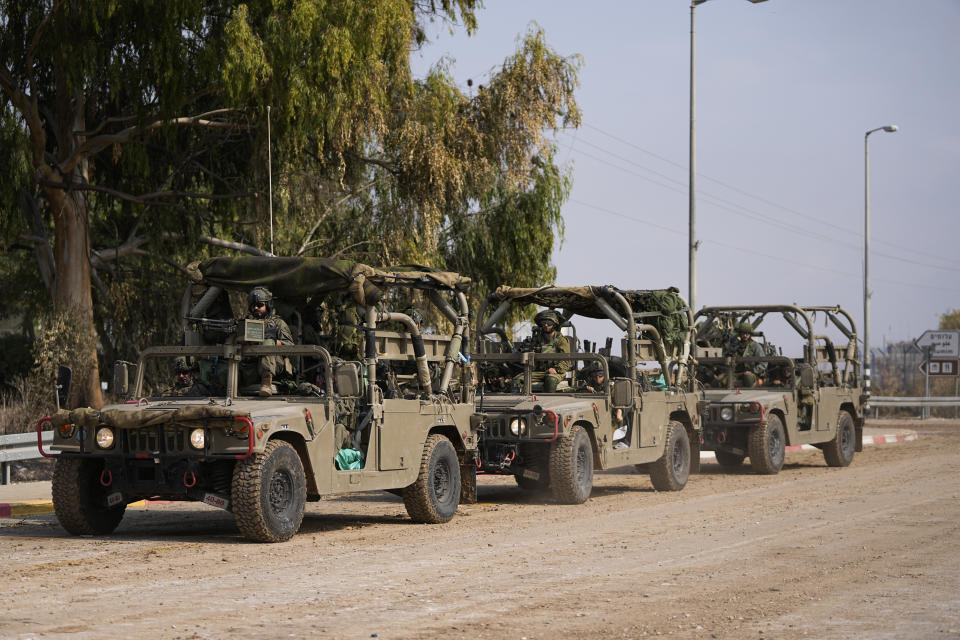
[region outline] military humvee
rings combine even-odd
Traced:
[[[699,469],[699,436],[698,397],[688,370],[691,313],[675,290],[644,291],[624,290],[613,287],[546,287],[538,289],[501,287],[487,298],[477,317],[477,345],[473,357],[481,374],[476,407],[482,418],[479,464],[481,473],[513,475],[521,488],[529,489],[549,488],[557,501],[570,504],[586,502],[592,490],[594,470],[635,464],[648,473],[657,490],[680,490],[685,486],[690,471]],[[570,353],[536,353],[526,341],[510,341],[501,321],[512,307],[534,305],[558,311],[563,332],[570,335]],[[620,355],[614,355],[612,335],[599,350],[597,342],[579,345],[575,323],[588,318],[609,320],[619,338]],[[569,361],[574,365],[552,393],[533,383],[533,371],[544,368],[543,362]],[[605,377],[603,383],[591,392],[582,377],[583,371],[598,367]],[[643,370],[641,365],[658,366],[658,370]]]
[[[754,471],[765,474],[778,474],[784,462],[786,446],[810,444],[820,448],[828,465],[839,467],[850,465],[856,451],[862,451],[863,408],[866,398],[860,386],[856,329],[852,317],[841,307],[781,305],[705,307],[697,312],[696,378],[704,384],[703,449],[714,451],[721,467],[738,467],[748,456]],[[769,317],[780,318],[799,335],[803,343],[803,357],[795,358],[784,356],[764,340],[758,326]],[[751,324],[753,336],[764,343],[764,355],[748,358],[737,355],[735,327],[743,322]],[[824,316],[841,334],[847,344],[836,344],[829,336],[815,333],[814,321],[818,315]],[[744,370],[752,368],[757,373],[746,388],[741,384]]]
[[[401,493],[409,515],[417,522],[438,523],[453,518],[461,499],[475,499],[473,380],[459,353],[464,339],[469,339],[465,278],[447,272],[381,270],[360,264],[319,258],[217,258],[193,266],[195,283],[184,297],[183,310],[186,345],[147,348],[140,354],[128,401],[99,410],[62,411],[39,422],[38,430],[50,423],[55,433],[50,455],[57,457],[52,489],[56,514],[63,527],[73,534],[106,534],[118,527],[127,504],[146,498],[199,501],[231,511],[242,534],[255,541],[274,542],[290,539],[300,528],[306,501],[333,494],[382,489]],[[231,319],[230,313],[211,313],[227,290],[247,291],[254,285],[266,285],[286,304],[293,334],[319,336],[317,344],[265,345],[263,322]],[[354,327],[363,359],[340,359],[328,332],[305,330],[319,300],[333,301],[334,313],[347,306],[357,310],[363,324]],[[452,335],[423,334],[411,315],[377,309],[382,296],[400,290],[420,292],[454,326]],[[270,355],[290,360],[292,373],[276,381],[275,395],[262,398],[243,384],[243,368]],[[175,359],[188,360],[202,387],[168,389]],[[123,392],[129,366],[118,363],[117,384]]]

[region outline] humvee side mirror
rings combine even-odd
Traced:
[[[334,364],[334,382],[336,393],[341,396],[356,396],[360,395],[360,387],[358,371],[356,365],[346,362],[342,362]]]
[[[123,361],[115,361],[112,390],[115,395],[125,398],[128,394],[129,390],[129,371],[128,364]]]
[[[799,366],[799,383],[801,388],[809,389],[815,387],[816,381],[814,368],[808,364],[804,364]]]
[[[627,378],[619,378],[613,380],[612,395],[612,403],[614,407],[623,408],[631,406],[634,401],[634,381]]]
[[[72,377],[72,370],[66,366],[59,366],[56,381],[57,408],[58,410],[62,407],[66,407],[68,403],[70,393]]]

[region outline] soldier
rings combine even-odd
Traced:
[[[248,296],[248,319],[263,320],[265,325],[263,345],[293,345],[294,341],[289,328],[285,321],[277,315],[273,303],[273,296],[267,288],[260,286],[251,290]],[[259,375],[261,385],[257,395],[264,397],[272,395],[273,377],[285,371],[290,374],[289,365],[284,357],[273,355],[259,357],[257,371]]]
[[[587,392],[596,393],[604,392],[605,386],[605,377],[603,368],[600,362],[594,361],[591,366],[587,374],[585,387],[584,388]]]
[[[725,356],[731,355],[737,358],[758,358],[766,355],[762,346],[752,339],[753,328],[748,322],[739,322],[735,328],[737,339],[726,350]],[[766,371],[767,363],[763,362],[737,363],[735,370],[735,375],[742,387],[747,388],[756,386]]]
[[[170,395],[188,397],[207,397],[211,395],[210,387],[201,379],[197,375],[199,372],[199,367],[195,365],[191,367],[187,362],[185,358],[178,358],[175,365],[176,373],[176,379],[173,386],[163,395]]]
[[[569,353],[569,341],[559,331],[560,316],[553,310],[544,310],[537,314],[534,320],[540,331],[534,335],[532,342],[532,350],[537,353]],[[569,369],[571,365],[570,360],[554,361],[538,359],[535,370],[531,376],[534,383],[542,382],[544,392],[555,392],[562,377]],[[520,384],[523,378],[522,374],[514,378],[515,384]]]

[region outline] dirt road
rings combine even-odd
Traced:
[[[656,493],[647,477],[628,471],[599,473],[592,499],[580,506],[553,505],[548,496],[523,494],[510,479],[481,479],[480,504],[464,506],[452,522],[437,526],[411,525],[398,498],[381,492],[311,503],[300,534],[287,544],[261,545],[243,542],[225,511],[177,503],[130,510],[116,534],[104,539],[67,537],[51,515],[0,521],[0,580],[4,593],[1,638],[288,638],[620,638],[960,638],[960,423],[909,423],[920,435],[918,442],[868,446],[847,470],[827,468],[819,452],[792,452],[778,477],[722,472],[711,463],[679,493]]]

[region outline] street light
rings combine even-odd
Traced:
[[[690,113],[689,136],[689,194],[688,198],[689,208],[689,229],[688,302],[691,309],[696,310],[696,254],[699,244],[696,238],[695,225],[696,218],[695,191],[695,8],[709,0],[691,0],[690,13]],[[766,0],[747,0],[755,5]]]
[[[892,132],[898,132],[898,125],[888,125],[869,130],[865,133],[864,154],[865,179],[864,242],[864,338],[863,373],[864,385],[867,395],[870,395],[871,368],[870,355],[870,321],[869,302],[870,298],[869,283],[869,145],[869,136],[877,131]]]

